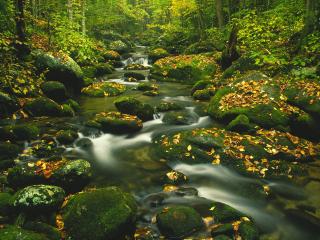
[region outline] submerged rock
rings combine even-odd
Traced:
[[[116,100],[114,103],[117,109],[121,112],[127,114],[135,115],[139,117],[141,120],[145,121],[152,120],[153,118],[154,113],[154,109],[151,105],[147,104],[145,104],[136,99],[132,97],[123,97]]]
[[[20,209],[27,211],[46,210],[50,209],[55,210],[59,208],[64,200],[65,194],[64,190],[60,187],[48,185],[33,185],[25,188],[17,192],[14,197],[13,202],[13,206]]]
[[[204,225],[201,216],[193,208],[184,206],[171,206],[163,209],[157,216],[157,224],[159,228],[161,233],[165,236],[169,238],[182,238],[192,234],[192,233],[201,229]]]
[[[106,113],[100,113],[95,116],[94,120],[90,121],[89,124],[91,126],[99,129],[105,132],[116,133],[116,134],[133,133],[138,131],[142,129],[143,125],[141,120],[136,116],[133,115],[123,114],[119,112],[110,112]]]
[[[71,198],[63,209],[62,214],[64,225],[67,235],[74,239],[83,240],[91,239],[104,240],[124,239],[128,235],[132,235],[135,223],[137,206],[133,197],[129,194],[122,192],[119,188],[113,187],[107,187],[109,188],[104,188],[81,193],[73,196]]]

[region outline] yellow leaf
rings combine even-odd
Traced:
[[[192,150],[192,146],[190,145],[188,145],[187,150],[190,151]]]

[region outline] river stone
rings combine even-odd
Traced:
[[[198,122],[199,117],[196,114],[188,112],[189,111],[181,111],[177,112],[170,112],[166,113],[162,120],[165,123],[173,125],[190,125]]]
[[[83,240],[95,239],[96,240],[105,240],[124,239],[126,235],[131,235],[134,228],[137,207],[134,198],[129,194],[125,193],[117,187],[109,187],[73,195],[66,205],[62,210],[62,215],[66,232],[72,239]]]
[[[151,62],[154,62],[158,60],[159,59],[169,56],[169,55],[168,51],[162,48],[156,48],[149,51],[148,55],[149,53],[149,58]]]
[[[226,204],[218,202],[217,202],[213,204],[212,213],[214,217],[215,222],[218,223],[226,223],[238,220],[242,217],[245,217],[246,215],[237,210],[230,206]]]
[[[56,134],[56,138],[59,143],[64,144],[70,144],[74,142],[78,137],[78,133],[72,130],[61,130]]]
[[[215,228],[211,231],[211,235],[215,238],[217,236],[222,235],[226,235],[232,237],[234,233],[234,228],[232,224],[230,223],[226,223],[228,224],[224,224],[219,226]]]
[[[82,88],[82,93],[90,97],[111,97],[120,95],[126,91],[126,86],[123,84],[121,84],[113,82],[96,82],[98,83],[94,83],[87,87],[83,89]]]
[[[26,230],[23,229],[15,226],[10,225],[6,225],[0,228],[0,240],[50,240],[44,234],[40,234],[32,231]]]
[[[183,108],[182,106],[174,102],[164,102],[164,101],[160,103],[156,108],[157,111],[160,112],[165,112],[169,111],[182,110]]]
[[[251,222],[247,222],[245,221],[241,223],[239,227],[239,233],[241,237],[241,239],[246,240],[258,240],[259,238],[259,231],[257,227]]]
[[[105,112],[98,114],[97,114],[93,121],[94,122],[90,122],[90,125],[99,129],[105,132],[113,133],[118,134],[122,134],[133,133],[141,130],[143,126],[142,122],[138,117],[133,115],[125,114],[118,112],[111,112],[103,113]]]
[[[61,106],[52,100],[48,98],[43,97],[39,97],[30,101],[25,104],[24,109],[28,112],[33,116],[35,117],[46,116],[62,116],[63,114],[63,112]]]
[[[19,109],[19,106],[17,102],[7,94],[3,92],[0,92],[0,116],[6,116],[13,113]]]
[[[210,100],[211,96],[210,94],[210,90],[208,89],[205,89],[201,90],[196,90],[193,95],[193,98],[196,100],[201,100],[203,101]]]
[[[116,99],[114,103],[117,109],[121,112],[127,114],[135,115],[139,117],[140,119],[144,121],[153,120],[154,110],[154,109],[151,105],[147,104],[145,104],[136,99],[132,97],[123,97]]]
[[[139,83],[139,85],[137,87],[138,90],[143,91],[157,91],[159,87],[158,85],[150,83]]]
[[[196,231],[200,230],[204,225],[203,221],[200,215],[193,208],[185,206],[171,206],[163,209],[159,214],[158,213],[156,218],[157,220],[157,224],[159,228],[161,233],[165,236],[169,238],[182,238],[187,236]]]
[[[45,82],[41,85],[41,89],[46,96],[51,99],[55,101],[60,102],[67,100],[67,91],[65,87],[62,83],[55,81],[47,81],[49,82]]]
[[[18,145],[6,142],[0,142],[0,160],[12,159],[16,157],[17,157],[21,150],[22,150]]]
[[[15,194],[13,202],[13,206],[24,210],[28,210],[32,211],[42,209],[56,209],[61,206],[61,205],[64,200],[65,195],[65,191],[61,188],[56,186],[48,185],[33,185],[25,188],[19,191]]]
[[[141,73],[135,72],[127,72],[125,73],[124,74],[124,78],[126,79],[133,78],[139,81],[141,80],[145,80],[145,75]]]
[[[12,125],[3,127],[0,127],[0,135],[1,140],[21,141],[27,141],[32,140],[37,138],[40,132],[39,128],[35,125],[31,124],[20,124],[16,125]]]
[[[0,192],[0,216],[5,216],[9,214],[11,209],[12,205],[13,196],[11,194],[3,192]]]

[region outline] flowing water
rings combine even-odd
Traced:
[[[159,83],[161,95],[154,97],[142,96],[138,91],[130,90],[125,94],[136,98],[142,101],[155,105],[162,100],[178,102],[194,115],[198,115],[198,122],[187,126],[179,126],[169,125],[162,122],[163,114],[155,116],[154,120],[144,123],[143,130],[136,134],[122,135],[103,134],[98,132],[91,132],[84,128],[80,132],[80,138],[90,138],[93,143],[93,148],[89,150],[84,150],[76,147],[67,149],[67,155],[87,158],[94,162],[96,171],[94,180],[90,185],[98,187],[116,185],[134,194],[140,204],[139,211],[140,215],[138,223],[139,227],[148,226],[155,229],[155,224],[151,224],[154,215],[162,206],[179,203],[192,206],[205,216],[210,216],[210,202],[214,200],[228,204],[254,218],[258,225],[266,232],[276,230],[275,233],[263,239],[319,239],[318,234],[314,234],[314,229],[305,226],[302,219],[296,218],[292,219],[282,210],[286,204],[296,200],[291,199],[304,197],[304,190],[287,183],[267,181],[262,183],[271,187],[282,196],[283,207],[271,201],[250,196],[246,190],[261,184],[260,180],[244,177],[222,166],[215,166],[208,164],[189,165],[181,163],[169,163],[157,156],[152,140],[153,136],[202,127],[224,127],[205,115],[203,109],[206,104],[193,101],[190,97],[190,86],[176,83]],[[79,118],[79,122],[90,117],[99,112],[116,110],[113,104],[114,97],[102,98],[94,98],[82,97],[80,101],[82,111]],[[163,176],[172,169],[183,172],[191,180],[184,187],[185,194],[179,194],[172,192],[163,192]],[[124,64],[137,63],[148,66],[148,60],[144,47],[139,47],[131,57],[123,61]],[[113,74],[103,77],[103,81],[119,82],[133,86],[137,83],[125,83],[122,78],[125,70],[117,69]],[[195,235],[190,239],[203,239],[210,236],[209,232],[204,231]],[[138,71],[145,74],[148,82],[148,71]],[[194,194],[194,189],[198,190],[198,195]]]

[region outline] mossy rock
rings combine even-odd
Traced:
[[[240,114],[239,116],[238,116],[227,125],[226,129],[231,131],[235,131],[241,133],[253,133],[256,131],[255,126],[255,125],[250,123],[250,119],[245,115]]]
[[[133,231],[136,218],[137,207],[134,198],[129,194],[125,193],[118,188],[114,187],[109,187],[73,195],[62,211],[64,225],[67,235],[73,239],[84,240],[90,239],[103,240],[125,239],[127,235],[131,236]]]
[[[139,83],[137,87],[138,90],[143,91],[157,91],[159,87],[158,85],[150,83]]]
[[[234,232],[234,228],[232,224],[230,223],[226,223],[228,224],[224,224],[220,225],[212,230],[211,233],[211,235],[215,238],[220,235],[224,235],[229,237],[233,237]]]
[[[92,78],[99,77],[103,76],[107,74],[111,74],[113,70],[112,66],[111,66],[107,63],[99,63],[92,66],[88,66],[84,68],[83,67],[84,76],[87,78]]]
[[[151,105],[147,104],[145,104],[136,99],[132,97],[123,97],[115,100],[114,104],[119,111],[126,114],[135,115],[144,121],[152,120],[153,119],[154,109]]]
[[[21,141],[27,141],[32,140],[37,138],[40,132],[39,128],[36,126],[32,124],[20,124],[16,125],[6,126],[2,128],[0,126],[0,133],[1,137],[0,137],[2,140]]]
[[[210,90],[208,89],[205,89],[201,90],[196,90],[193,95],[193,97],[196,101],[197,100],[207,101],[211,99]]]
[[[33,185],[25,188],[19,191],[14,195],[13,200],[13,206],[17,208],[25,211],[46,210],[55,210],[59,208],[64,200],[65,195],[65,191],[61,188],[56,186],[48,185]]]
[[[75,95],[79,94],[84,84],[83,79],[83,73],[80,66],[70,57],[68,55],[62,54],[59,56],[52,56],[51,54],[38,51],[39,52],[35,52],[36,65],[40,72],[46,72],[46,79],[49,81],[58,81],[64,84],[67,90],[70,95]]]
[[[255,225],[251,222],[242,222],[239,227],[239,230],[238,230],[241,237],[241,239],[246,240],[258,240],[259,238],[259,230],[256,225]]]
[[[27,230],[39,233],[39,234],[43,234],[49,238],[51,240],[61,240],[61,234],[58,229],[52,226],[42,222],[28,222],[23,225],[23,227],[26,231]]]
[[[165,123],[175,125],[190,125],[195,123],[198,122],[199,117],[195,114],[191,113],[187,111],[182,111],[180,112],[170,112],[166,113],[162,120]]]
[[[68,100],[63,103],[67,105],[68,105],[72,108],[74,112],[78,112],[80,111],[80,107],[79,103],[72,99],[68,99]]]
[[[126,86],[122,84],[109,82],[98,82],[100,83],[95,83],[83,89],[82,88],[82,93],[90,97],[111,97],[120,95],[126,91]]]
[[[35,232],[23,229],[16,226],[6,225],[0,229],[0,240],[51,240],[44,235],[45,234],[40,234]]]
[[[293,132],[299,136],[313,141],[319,141],[320,139],[320,126],[318,123],[317,118],[307,113],[301,113],[298,117],[292,120],[290,124],[292,131]]]
[[[153,62],[154,62],[162,58],[168,57],[170,55],[167,50],[166,50],[162,48],[156,48],[154,49],[150,51],[149,50],[148,56],[150,61]]]
[[[67,91],[65,87],[62,83],[55,81],[47,81],[49,82],[45,82],[41,85],[41,89],[46,96],[51,99],[57,102],[61,102],[67,100],[68,96],[67,95]]]
[[[255,60],[249,56],[246,55],[242,56],[237,60],[233,62],[231,66],[226,69],[225,70],[222,75],[222,79],[225,79],[229,78],[234,77],[238,72],[243,74],[244,73],[251,70],[255,70],[259,68],[260,67],[255,64]]]
[[[30,101],[25,104],[24,109],[28,112],[33,116],[37,117],[44,116],[63,116],[63,112],[61,106],[52,100],[48,98],[43,97],[39,97]]]
[[[167,208],[163,208],[162,212],[158,213],[156,218],[157,220],[157,224],[161,232],[165,237],[170,238],[177,238],[179,239],[188,236],[204,227],[204,224],[202,219],[198,212],[196,212],[193,208],[185,206],[170,206]]]
[[[145,80],[145,75],[141,73],[135,72],[127,72],[125,73],[124,74],[124,78],[126,79],[133,78],[139,81],[141,80]]]
[[[164,101],[160,103],[156,108],[157,111],[160,112],[174,111],[178,110],[182,110],[183,108],[182,106],[176,103],[172,102],[164,102]]]
[[[56,139],[57,139],[59,143],[64,144],[72,144],[78,137],[78,133],[72,130],[60,130],[56,135]]]
[[[197,81],[193,86],[191,90],[191,95],[192,95],[198,90],[203,90],[207,88],[208,86],[212,84],[212,82],[208,80],[199,80],[201,81]]]
[[[214,240],[231,240],[234,239],[229,237],[229,236],[222,234],[220,235],[218,235],[214,237]]]
[[[71,106],[67,104],[63,104],[59,107],[61,107],[62,115],[62,116],[69,117],[73,117],[75,116],[75,112]]]
[[[160,92],[151,90],[149,91],[144,91],[142,94],[142,95],[152,97],[158,96],[160,94],[158,93]]]
[[[141,130],[143,126],[142,121],[136,116],[127,114],[123,114],[119,112],[106,112],[108,113],[103,113],[97,114],[93,121],[93,122],[97,124],[90,125],[97,128],[105,132],[113,133],[118,134],[125,134],[137,132]]]
[[[320,155],[319,147],[314,143],[280,131],[258,129],[255,136],[233,132],[215,128],[209,128],[205,129],[197,129],[190,131],[184,131],[155,138],[156,147],[159,151],[160,156],[170,161],[181,161],[189,164],[206,163],[219,164],[231,168],[244,175],[252,175],[263,178],[289,178],[296,177],[306,174],[303,170],[303,165],[291,163],[294,162],[305,162],[312,161]]]
[[[184,53],[187,54],[195,54],[211,52],[215,49],[212,43],[208,41],[202,41],[194,43],[187,47]]]
[[[0,160],[12,159],[18,156],[18,155],[22,150],[22,148],[15,144],[6,142],[0,142]]]
[[[127,53],[130,49],[130,48],[126,43],[121,40],[116,40],[118,41],[112,41],[109,45],[109,49],[110,49],[117,52],[121,54]]]
[[[123,70],[129,70],[133,71],[136,70],[147,70],[151,68],[149,66],[145,66],[141,64],[131,63],[133,64],[129,64],[123,68],[125,69]]]
[[[103,56],[106,61],[120,61],[121,59],[121,57],[119,53],[115,51],[111,50],[110,50],[103,52]]]
[[[3,116],[7,116],[13,113],[19,109],[19,104],[11,97],[7,94],[3,92],[0,92],[0,115]]]
[[[217,202],[213,204],[212,213],[214,217],[215,222],[218,223],[227,223],[235,221],[240,220],[241,217],[246,217],[246,215],[237,210],[230,206],[223,203]]]
[[[11,194],[2,192],[0,194],[0,216],[6,216],[11,213],[13,200],[13,196]]]

